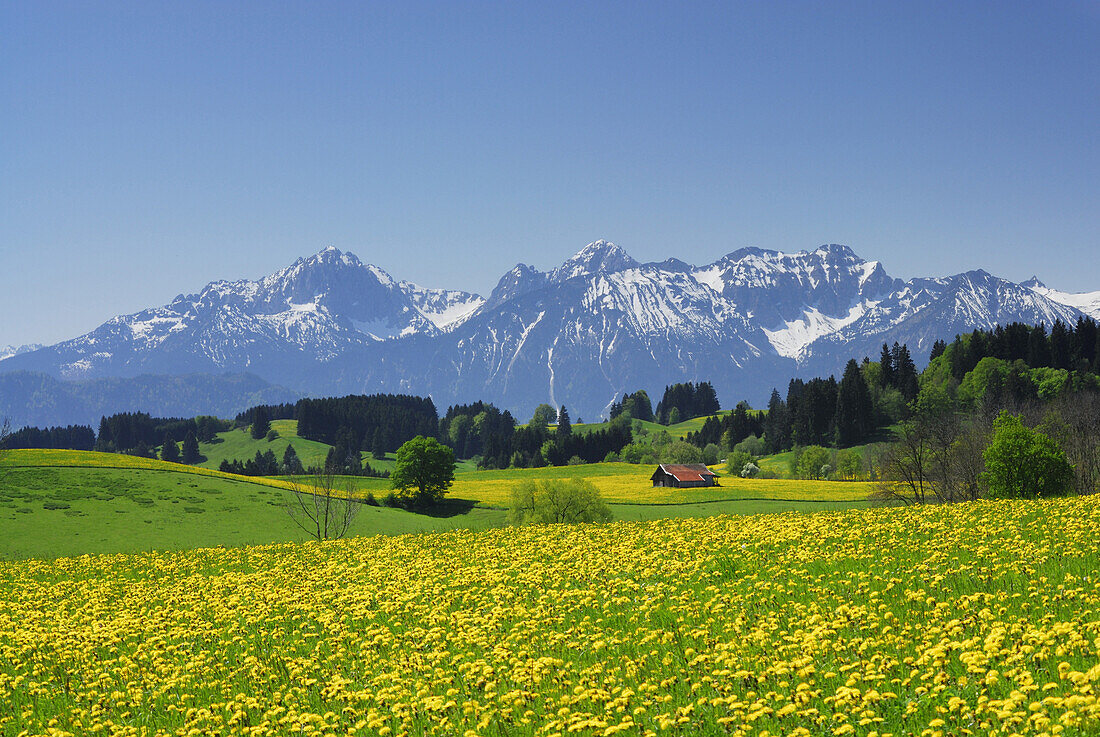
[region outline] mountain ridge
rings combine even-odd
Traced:
[[[1076,295],[1051,290],[1036,279],[1020,285],[979,270],[949,276],[901,280],[890,276],[879,261],[863,259],[847,246],[834,243],[792,253],[747,246],[699,267],[672,257],[660,263],[641,263],[612,241],[596,240],[548,272],[521,263],[503,275],[488,297],[457,290],[423,288],[331,246],[258,280],[213,281],[194,294],[180,295],[167,305],[113,318],[86,335],[0,360],[0,371],[29,370],[68,380],[153,374],[252,373],[303,394],[396,392],[430,394],[440,405],[483,398],[523,415],[541,401],[568,405],[575,415],[600,416],[620,394],[642,387],[655,391],[674,381],[710,379],[727,401],[745,397],[761,403],[773,386],[785,387],[788,377],[836,373],[849,357],[875,356],[882,342],[906,342],[917,357],[925,356],[936,339],[1005,322],[1071,322],[1086,314],[1100,318],[1100,292]]]

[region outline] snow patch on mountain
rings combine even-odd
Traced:
[[[784,322],[783,327],[775,330],[763,329],[769,341],[779,355],[797,360],[812,343],[822,337],[836,332],[860,319],[871,308],[878,302],[866,301],[855,305],[843,316],[835,317],[824,314],[815,307],[808,308],[801,318]]]
[[[1036,293],[1052,301],[1077,309],[1096,320],[1100,320],[1100,291],[1080,293],[1072,293],[1051,289],[1034,277],[1023,285]]]
[[[0,346],[0,361],[19,355],[35,351],[44,347],[44,344],[27,344],[18,346],[11,345],[7,346]]]

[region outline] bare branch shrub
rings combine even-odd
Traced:
[[[354,495],[350,479],[341,479],[330,465],[307,476],[290,477],[291,495],[285,504],[288,514],[298,527],[316,540],[340,539],[345,536],[361,510],[363,502]]]

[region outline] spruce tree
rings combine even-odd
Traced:
[[[572,428],[569,415],[565,406],[563,405],[558,413],[557,436],[560,440],[567,438],[572,434]]]
[[[190,465],[194,465],[202,460],[196,435],[193,431],[188,431],[183,443],[182,452],[182,463]]]
[[[883,388],[890,387],[895,387],[894,366],[892,355],[890,349],[886,343],[883,343],[881,351],[880,361],[881,367],[881,384]]]
[[[371,449],[373,457],[378,460],[384,459],[386,455],[387,449],[384,436],[380,427],[373,434]]]
[[[790,414],[786,403],[782,400],[778,391],[773,388],[764,423],[764,437],[767,449],[771,453],[777,453],[788,449],[791,445],[791,429]]]
[[[251,437],[256,440],[265,438],[270,428],[270,422],[268,413],[265,407],[260,406],[254,409],[253,420],[251,431]]]
[[[894,365],[896,385],[898,389],[907,402],[913,401],[917,396],[919,388],[918,372],[907,347],[904,343],[898,349]]]
[[[1073,347],[1072,335],[1067,325],[1059,319],[1053,325],[1050,333],[1051,359],[1051,367],[1057,369],[1070,370],[1072,361]]]
[[[298,475],[304,472],[301,462],[293,446],[288,444],[283,456],[281,466],[283,473],[290,475]]]
[[[178,463],[180,460],[180,453],[178,445],[167,433],[162,444],[161,456],[161,460],[168,462]]]
[[[1032,328],[1029,337],[1027,363],[1030,368],[1050,367],[1050,347],[1046,331],[1045,325],[1041,324]]]
[[[870,434],[873,412],[871,398],[859,367],[855,360],[849,360],[838,388],[836,410],[836,427],[837,445],[843,448],[859,444]]]

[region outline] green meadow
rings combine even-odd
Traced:
[[[209,469],[212,458],[199,467],[121,455],[89,452],[23,450],[0,453],[0,559],[47,558],[85,554],[169,550],[300,541],[307,537],[288,516],[286,505],[292,498],[286,479],[242,477]],[[511,489],[523,479],[586,478],[599,487],[617,520],[637,520],[865,507],[869,489],[864,484],[778,480],[745,480],[723,475],[719,489],[653,489],[649,482],[650,467],[619,463],[477,472],[461,468],[444,506],[428,515],[383,506],[363,505],[349,535],[384,535],[496,527],[505,524]],[[391,490],[387,478],[344,478],[359,496],[373,495],[380,503]],[[269,441],[244,441],[235,436],[223,444],[244,448]]]

